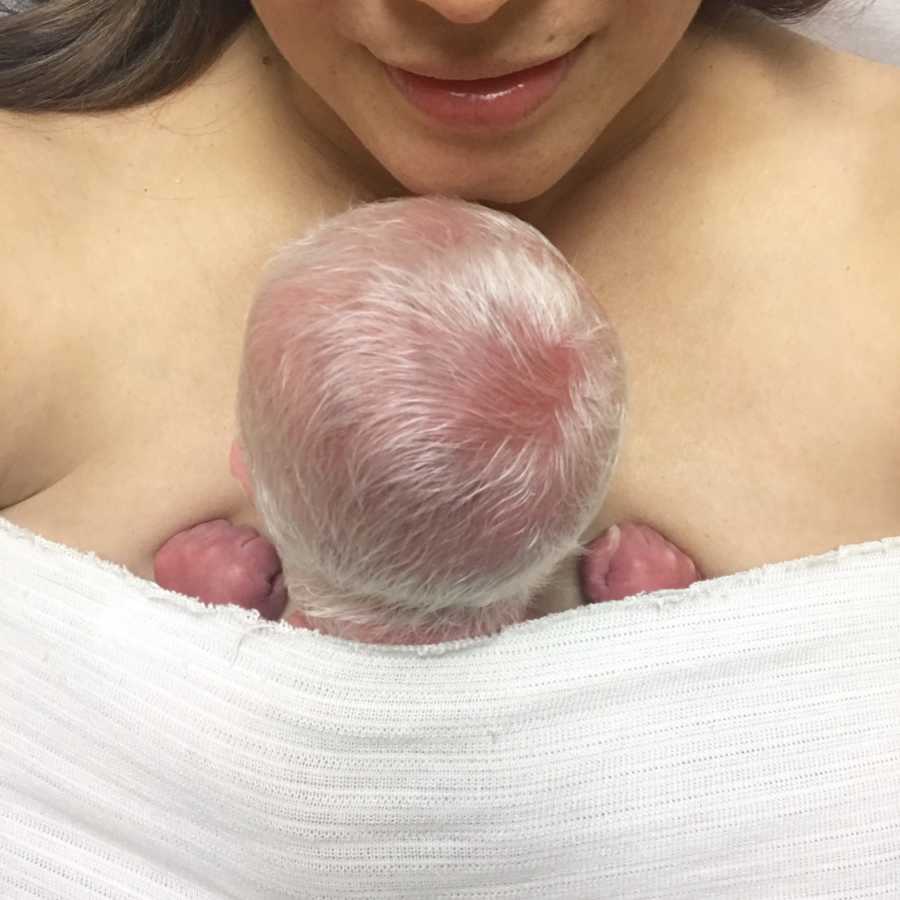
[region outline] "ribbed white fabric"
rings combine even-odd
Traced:
[[[388,648],[354,644],[268,622],[236,607],[206,607],[135,578],[117,567],[35,537],[0,521],[0,898],[88,898],[615,898],[900,898],[900,538],[871,543],[652,595],[586,608],[515,626],[497,637],[426,648]]]

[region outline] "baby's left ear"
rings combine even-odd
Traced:
[[[253,489],[251,484],[243,450],[238,440],[234,440],[232,444],[229,457],[230,469],[233,476],[238,480],[242,487],[245,494],[251,502],[255,502]]]

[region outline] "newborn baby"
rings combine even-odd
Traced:
[[[210,586],[223,565],[252,580],[263,615],[281,615],[290,623],[357,640],[384,643],[425,643],[488,634],[526,618],[562,561],[583,550],[580,540],[600,509],[616,458],[624,407],[624,372],[616,335],[585,284],[541,234],[516,218],[459,200],[419,198],[365,205],[327,221],[311,234],[286,248],[270,266],[248,320],[238,399],[239,437],[232,451],[232,469],[258,510],[271,545],[250,528],[236,529],[224,522],[205,523],[174,537],[156,555],[156,578],[163,586],[215,601]],[[644,525],[614,528],[586,555],[585,590],[591,601],[662,587],[681,587],[700,577],[689,559]]]

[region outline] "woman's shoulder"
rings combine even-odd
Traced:
[[[713,86],[706,96],[723,116],[723,125],[733,122],[741,126],[749,125],[771,148],[777,148],[772,139],[782,138],[781,148],[791,144],[811,150],[811,162],[815,161],[817,145],[826,155],[835,141],[866,143],[872,150],[895,141],[900,126],[900,65],[890,65],[831,47],[811,38],[766,21],[748,15],[736,16],[732,24],[707,41],[711,51],[701,61],[701,77]],[[720,79],[708,78],[707,70],[718,70]]]
[[[807,128],[807,134],[796,133],[797,142],[824,140],[823,149],[845,145],[849,155],[843,162],[846,173],[852,176],[855,165],[863,188],[880,186],[881,200],[897,199],[900,188],[900,105],[900,65],[890,65],[826,46],[795,34],[785,38],[792,51],[790,66],[782,67],[774,84],[779,88],[791,85],[785,92],[791,109],[799,115],[798,126]]]
[[[900,233],[900,74],[900,67],[875,62],[848,53],[828,51],[833,73],[819,92],[820,103],[813,104],[825,143],[827,163],[823,161],[823,176],[821,189],[824,194],[833,192],[837,202],[832,214],[836,218],[843,216],[848,229],[854,232],[859,247],[865,247],[872,267],[883,280],[885,297],[900,312],[900,258],[895,251]]]
[[[57,241],[59,222],[56,194],[60,172],[59,159],[47,130],[48,120],[0,112],[0,236],[4,246],[0,301],[0,411],[7,426],[0,430],[0,509],[36,488],[39,482],[53,476],[40,465],[30,466],[13,465],[43,421],[57,413],[47,395],[50,380],[41,374],[53,371],[65,384],[67,372],[64,347],[51,337],[56,330],[50,323],[64,319],[59,314],[67,299],[60,290],[48,290],[58,249]]]
[[[772,221],[801,228],[804,233],[824,240],[845,238],[875,256],[895,244],[900,228],[900,73],[900,68],[825,46],[806,37],[767,23],[747,30],[752,39],[741,45],[734,68],[728,70],[734,95],[713,108],[722,113],[717,127],[731,153],[713,152],[712,165],[733,179],[736,173],[758,187],[759,202],[770,207]],[[891,252],[878,262],[900,287],[900,259]]]
[[[215,329],[228,328],[227,345],[234,345],[261,265],[281,243],[295,237],[325,211],[346,204],[349,188],[343,191],[296,132],[253,48],[238,41],[219,65],[186,90],[145,107],[100,114],[0,114],[0,238],[3,242],[3,275],[0,286],[0,414],[0,510],[63,477],[85,449],[72,444],[96,441],[99,428],[89,417],[123,418],[131,413],[118,408],[141,369],[122,337],[139,331],[145,352],[161,354],[173,344],[170,336],[198,332],[198,351],[213,351]],[[115,367],[118,385],[106,374]]]
[[[900,222],[900,68],[830,48],[783,29],[777,29],[775,52],[770,53],[753,104],[739,114],[741,132],[749,136],[739,169],[760,191],[747,205],[759,223],[765,222],[773,231],[772,252],[780,244],[790,267],[805,259],[807,282],[829,288],[853,305],[854,315],[892,326],[890,341],[900,359],[900,255],[896,253]],[[900,391],[900,369],[896,369],[896,387]]]
[[[818,114],[832,117],[836,128],[856,133],[876,151],[884,151],[874,160],[891,166],[894,172],[900,171],[900,155],[897,151],[900,132],[900,55],[896,66],[871,60],[846,52],[819,48],[819,56],[831,63],[827,70],[829,76],[818,88],[822,102]]]

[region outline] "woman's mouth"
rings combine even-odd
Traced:
[[[529,116],[551,99],[562,84],[584,42],[563,56],[541,64],[497,77],[468,80],[448,80],[421,75],[385,64],[385,68],[391,81],[410,104],[432,119],[449,126],[468,130],[507,128],[514,126]]]

